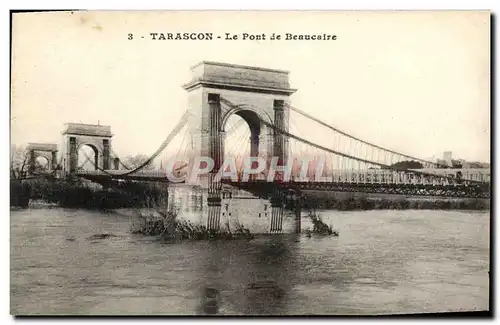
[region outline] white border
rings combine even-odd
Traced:
[[[211,9],[240,10],[244,9],[273,10],[396,10],[490,10],[494,13],[500,13],[500,0],[452,1],[422,0],[402,1],[389,0],[373,2],[368,0],[334,1],[310,0],[305,1],[255,0],[250,0],[243,2],[214,0],[209,2],[201,0],[183,0],[176,3],[165,3],[161,1],[151,1],[143,0],[133,3],[129,1],[106,1],[102,0],[82,1],[30,1],[18,2],[10,0],[1,1],[2,10],[1,29],[1,43],[5,46],[2,52],[3,71],[2,86],[2,101],[4,108],[0,111],[5,124],[1,131],[1,136],[4,143],[3,148],[7,148],[4,158],[0,160],[0,166],[2,181],[2,193],[1,198],[5,213],[2,217],[2,243],[1,250],[2,260],[1,302],[2,324],[9,324],[15,321],[10,314],[10,285],[8,279],[10,280],[10,244],[9,195],[7,169],[10,144],[9,93],[9,40],[10,31],[8,15],[10,9],[84,9],[95,10],[99,9],[114,10],[128,10],[185,9],[194,10]],[[122,319],[114,320],[69,319],[58,322],[64,324],[77,320],[81,323],[103,324],[111,322],[120,323],[144,324],[147,320],[138,320],[134,319],[126,320]],[[173,325],[178,322],[189,323],[195,322],[189,319],[183,320],[166,320]],[[52,319],[36,321],[36,323],[53,323]],[[351,322],[356,320],[331,320],[337,323]],[[24,324],[35,323],[34,320],[23,320]],[[498,44],[498,34],[495,34],[495,43]],[[264,324],[271,320],[259,320]],[[306,318],[295,320],[307,322]],[[496,177],[496,172],[494,182],[498,184]],[[248,321],[243,318],[237,321]],[[498,90],[496,85],[493,91]],[[379,321],[385,322],[385,318]],[[498,167],[496,162],[494,168]]]

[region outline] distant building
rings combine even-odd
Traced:
[[[443,154],[443,160],[444,160],[446,165],[451,167],[453,165],[452,156],[452,152],[450,151],[445,151]]]
[[[452,152],[450,151],[445,151],[443,154],[443,159],[436,159],[436,163],[443,166],[446,166],[457,169],[478,169],[483,168],[487,169],[491,167],[489,163],[474,162],[470,162],[463,159],[452,159]]]

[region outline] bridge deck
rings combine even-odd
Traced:
[[[264,181],[238,182],[233,182],[225,179],[223,183],[245,190],[260,196],[270,196],[276,188],[282,191],[300,192],[309,191],[356,192],[419,196],[459,197],[468,198],[490,198],[490,184],[486,183],[482,184],[477,183],[475,184],[409,184],[373,183],[332,182],[304,182],[272,183]]]
[[[165,182],[169,182],[166,172],[161,170],[143,170],[135,172],[131,174],[123,175],[128,172],[125,170],[106,170],[105,172],[101,171],[80,171],[76,173],[77,176],[85,178],[91,180],[95,181],[102,180],[125,180],[148,181]]]
[[[420,180],[408,180],[396,182],[390,182],[388,178],[383,182],[379,180],[378,181],[362,182],[359,178],[348,181],[318,182],[303,181],[279,182],[269,182],[265,180],[252,180],[247,182],[233,181],[224,178],[221,182],[238,188],[247,190],[257,195],[269,195],[273,190],[278,189],[285,191],[301,192],[304,191],[328,191],[394,194],[405,195],[455,197],[484,198],[490,198],[490,183],[471,182],[466,180],[453,183],[445,182],[435,183],[430,183]],[[120,170],[110,170],[105,172],[99,171],[91,171],[79,172],[75,175],[94,181],[99,182],[111,180],[123,180],[150,181],[170,183],[165,171],[155,170],[138,171],[124,176],[125,172]]]

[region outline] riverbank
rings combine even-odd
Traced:
[[[490,200],[486,199],[466,198],[454,198],[421,196],[413,196],[378,194],[335,192],[326,193],[322,192],[316,192],[314,193],[308,193],[307,197],[303,204],[303,209],[322,209],[346,211],[365,210],[467,210],[490,210]]]
[[[47,205],[69,208],[82,208],[94,210],[105,210],[123,208],[135,208],[146,207],[159,204],[165,197],[165,191],[157,184],[125,182],[114,184],[113,188],[105,189],[101,186],[94,183],[78,180],[65,180],[46,178],[40,178],[29,180],[11,180],[10,185],[10,206],[22,208],[34,208]]]

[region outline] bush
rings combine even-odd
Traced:
[[[316,234],[327,235],[332,235],[337,236],[339,235],[338,231],[333,230],[331,226],[326,225],[322,220],[320,216],[314,212],[310,212],[308,216],[311,220],[313,224],[313,230],[312,232]]]
[[[138,222],[132,223],[130,230],[133,234],[138,234],[154,236],[161,236],[166,239],[182,240],[185,239],[197,240],[220,239],[251,239],[255,237],[241,223],[237,223],[234,232],[230,230],[229,223],[226,224],[226,228],[218,231],[210,230],[205,225],[196,225],[189,221],[177,219],[178,213],[173,211],[165,212],[157,211],[157,214],[139,214],[139,218]]]
[[[10,207],[16,207],[27,208],[29,204],[31,188],[29,183],[18,180],[10,180]]]

